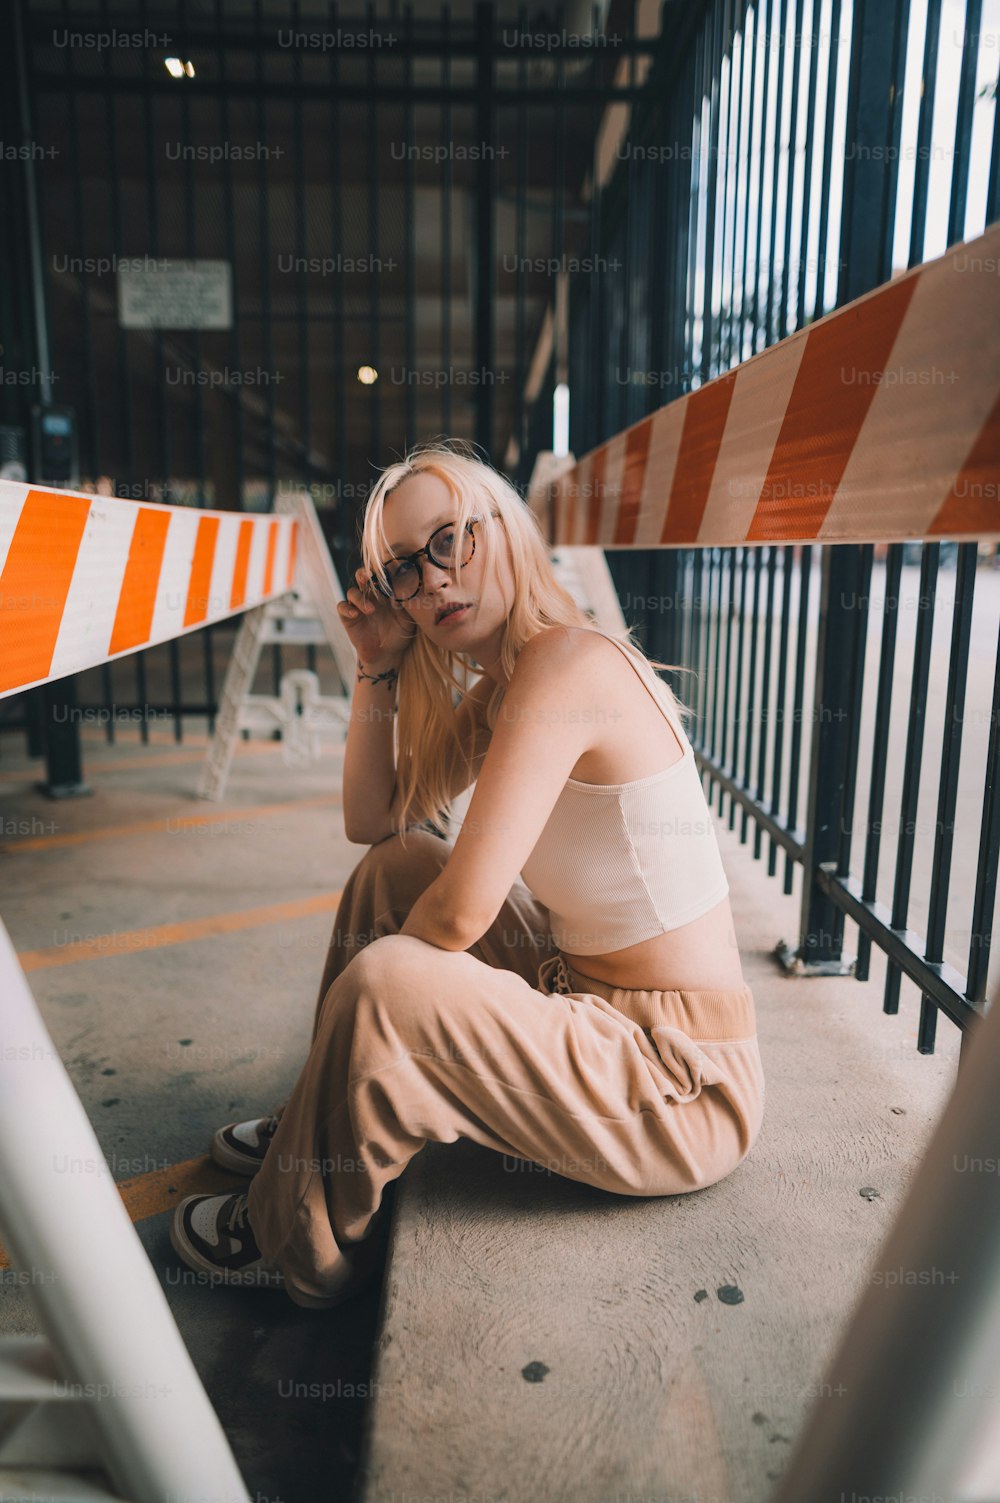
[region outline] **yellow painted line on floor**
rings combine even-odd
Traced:
[[[336,891],[308,898],[173,923],[99,935],[74,943],[18,953],[19,964],[25,973],[91,960],[179,944],[284,921],[290,921],[323,912],[336,911],[342,892]]]
[[[5,855],[30,850],[43,850],[88,844],[94,841],[125,837],[139,834],[174,833],[180,830],[230,822],[241,823],[246,820],[311,807],[336,806],[341,803],[341,795],[337,793],[262,805],[233,807],[211,813],[186,815],[178,814],[160,818],[61,834],[42,836],[0,844],[0,849]]]
[[[118,1188],[132,1223],[142,1221],[172,1208],[188,1195],[205,1193],[214,1194],[238,1191],[247,1187],[248,1179],[222,1169],[207,1155],[152,1171],[118,1182]],[[0,1243],[0,1268],[10,1267],[10,1259]]]

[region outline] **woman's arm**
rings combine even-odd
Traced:
[[[342,781],[345,834],[350,843],[370,844],[380,837],[370,832],[387,822],[395,781],[394,723],[397,691],[394,675],[377,683],[368,677],[356,679],[349,716]],[[357,665],[373,676],[398,668],[398,660],[387,660],[382,664]]]
[[[496,684],[483,674],[455,712],[455,725],[462,751],[450,747],[447,771],[449,802],[466,790],[477,778],[490,743],[491,734],[485,720],[486,705]],[[392,800],[382,799],[380,807],[387,808],[381,820],[369,820],[361,825],[355,820],[348,829],[347,811],[348,803],[347,756],[345,751],[344,787],[345,826],[350,843],[375,844],[400,830],[401,797],[399,789],[395,787],[394,751],[390,729],[388,737],[388,754],[392,772]],[[378,803],[354,806],[358,812],[379,807]],[[384,685],[380,685],[383,695],[388,698]],[[471,772],[467,766],[467,758],[471,758]],[[380,704],[377,693],[374,697],[376,705]]]

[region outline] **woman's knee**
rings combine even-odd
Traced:
[[[359,1037],[370,1038],[376,1047],[380,1041],[418,1053],[433,1050],[455,1032],[466,1033],[470,1014],[475,1012],[475,1001],[461,977],[451,986],[441,967],[461,967],[465,955],[444,951],[415,936],[395,934],[381,937],[360,951],[341,979],[344,983],[327,1002],[350,1015],[352,1031]]]

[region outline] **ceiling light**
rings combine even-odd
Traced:
[[[378,378],[378,373],[372,366],[364,365],[358,368],[357,374],[357,378],[360,383],[367,385],[373,384]]]

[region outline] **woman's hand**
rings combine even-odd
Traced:
[[[380,671],[390,666],[398,666],[418,632],[416,625],[406,612],[379,592],[362,565],[355,573],[356,584],[347,589],[346,600],[337,603],[338,614],[361,663],[366,668],[376,664]]]

